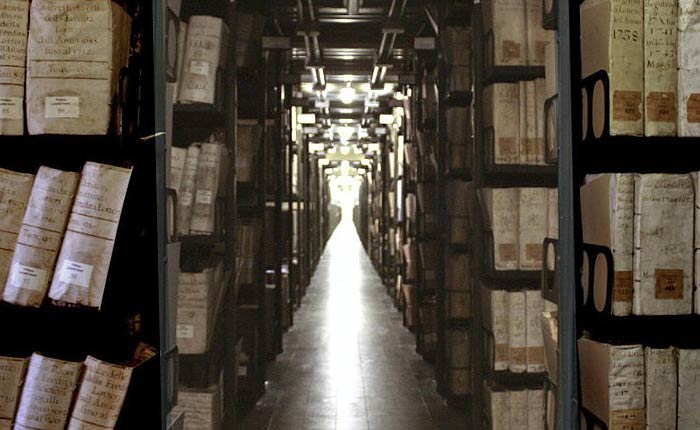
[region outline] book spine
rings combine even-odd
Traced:
[[[677,45],[678,41],[677,32],[677,24],[678,12],[676,0],[645,0],[644,5],[644,68],[645,120],[645,135],[650,136],[675,136],[677,132],[677,82],[678,76]]]
[[[27,48],[29,5],[29,0],[5,0],[0,6],[0,46],[6,47],[0,53],[0,135],[22,135],[24,131],[24,96],[25,68]]]
[[[494,264],[496,270],[518,270],[518,256],[519,192],[518,188],[508,188],[506,189],[491,189],[491,195],[493,200],[491,206],[492,213],[491,215],[492,223],[494,254]]]
[[[678,135],[684,137],[700,137],[700,6],[696,0],[678,0],[678,92]]]
[[[529,117],[530,113],[528,104],[529,98],[527,81],[520,81],[518,84],[518,113],[519,135],[519,151],[518,164],[526,165],[530,163],[530,158],[535,156],[531,153],[533,143],[529,140],[530,126]]]
[[[223,159],[226,155],[225,149],[224,145],[220,144],[205,143],[202,146],[197,169],[196,190],[194,197],[190,230],[191,234],[214,234],[216,226],[216,201],[219,194],[219,189]]]
[[[493,64],[497,66],[524,66],[528,64],[528,47],[525,0],[492,0],[492,21],[489,26],[493,32],[494,53]]]
[[[0,356],[0,429],[4,423],[9,429],[14,420],[27,367],[28,359],[22,358],[4,357]]]
[[[114,429],[120,414],[130,384],[133,368],[129,367],[116,365],[101,361],[92,357],[86,357],[84,373],[77,395],[67,430],[78,430],[95,428],[106,429]]]
[[[20,400],[16,418],[15,429],[61,430],[65,427],[74,393],[81,373],[82,363],[64,361],[45,357],[35,353],[30,360],[25,385]]]
[[[211,298],[210,271],[195,273],[180,272],[178,283],[177,326],[176,335],[179,349],[184,354],[201,354],[207,352],[207,343],[209,336],[209,322],[212,310],[210,304]]]
[[[112,105],[117,86],[119,71],[128,62],[128,46],[123,46],[124,40],[130,32],[130,20],[125,11],[108,0],[92,1],[89,5],[67,0],[36,0],[31,3],[27,59],[26,109],[29,134],[55,134],[102,135],[108,132],[112,117]],[[80,37],[65,37],[80,33]]]
[[[542,267],[543,241],[547,232],[547,220],[545,211],[547,207],[548,191],[546,188],[521,188],[519,192],[518,219],[518,244],[519,254],[518,258],[519,262],[518,268],[521,270],[540,270]]]
[[[187,157],[187,148],[173,147],[169,150],[171,150],[170,172],[168,181],[170,190],[171,189],[177,192],[180,188],[182,181],[183,174]]]
[[[510,411],[510,430],[528,430],[528,421],[529,417],[528,408],[528,398],[529,390],[514,390],[508,392]]]
[[[625,1],[621,0],[610,0],[609,69],[610,90],[609,95],[611,108],[610,129],[610,135],[643,135],[644,129],[643,100],[642,96],[644,89],[644,0]]]
[[[129,169],[91,162],[87,162],[83,168],[82,175],[59,256],[49,292],[49,296],[52,300],[71,304],[97,308],[101,307],[113,249],[132,171]]]
[[[80,175],[72,172],[66,172],[42,166],[37,173],[24,217],[2,300],[17,305],[39,307],[45,297],[67,226]]]
[[[611,217],[612,223],[612,249],[614,268],[612,313],[617,316],[623,316],[632,314],[633,288],[634,244],[634,233],[635,181],[634,174],[614,174],[611,179],[612,195],[611,199],[613,204]]]
[[[12,258],[15,250],[25,211],[27,207],[33,184],[34,176],[2,169],[0,169],[0,215],[0,259],[0,293],[3,292],[10,271]]]
[[[535,127],[535,156],[534,163],[538,165],[546,165],[545,123],[546,119],[545,104],[546,99],[545,94],[545,79],[536,79],[534,82],[535,115],[534,113]]]
[[[610,365],[608,379],[609,407],[610,415],[607,423],[609,429],[645,430],[645,368],[643,347],[638,345],[630,346],[610,346]]]
[[[490,290],[490,297],[491,328],[493,333],[495,354],[494,361],[494,371],[503,371],[508,369],[509,355],[509,342],[508,303],[508,292],[501,290]]]
[[[512,412],[510,405],[509,392],[507,391],[498,391],[494,390],[489,387],[485,387],[486,392],[487,404],[489,411],[488,417],[491,425],[490,427],[484,427],[493,430],[510,430],[511,428],[510,424],[511,420],[510,416]]]
[[[214,104],[215,100],[218,69],[221,64],[221,55],[224,31],[223,22],[220,18],[205,16],[192,16],[189,21],[185,47],[182,78],[178,94],[178,101],[182,103],[201,103]]]
[[[183,21],[179,21],[179,28],[177,45],[176,80],[173,91],[173,104],[177,103],[179,98],[179,93],[180,83],[183,79],[184,69],[185,48],[187,40],[187,34],[188,24]]]
[[[543,418],[544,404],[544,391],[541,389],[532,389],[528,391],[528,419],[527,430],[544,430],[544,422]]]
[[[492,90],[493,98],[485,100],[492,105],[487,108],[493,113],[489,124],[493,126],[494,145],[494,162],[497,164],[518,164],[520,159],[520,113],[519,84],[515,83],[500,83],[492,85]]]
[[[532,373],[539,373],[544,372],[544,342],[542,333],[540,320],[544,309],[544,300],[539,290],[530,290],[526,292],[526,333],[527,355],[527,372]]]
[[[694,190],[691,175],[648,174],[637,176],[635,191],[635,227],[634,310],[636,315],[671,315],[688,314],[692,312],[693,237],[694,227],[688,220],[694,219]]]
[[[679,349],[678,354],[678,411],[677,430],[691,430],[700,428],[700,392],[697,390],[700,385],[700,350]]]
[[[527,369],[527,327],[526,304],[526,294],[524,291],[512,292],[507,292],[508,308],[508,343],[509,371],[516,373],[524,373]]]
[[[646,396],[646,430],[667,430],[676,428],[677,409],[678,376],[676,352],[674,348],[663,349],[645,348]]]
[[[177,230],[180,235],[185,235],[189,234],[190,230],[193,203],[194,199],[193,196],[195,192],[196,188],[197,171],[201,149],[200,145],[194,144],[188,147],[186,159],[183,171],[183,175],[180,187],[178,191],[178,202],[177,225]]]

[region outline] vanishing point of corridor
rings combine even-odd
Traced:
[[[460,428],[467,418],[447,407],[435,390],[434,371],[414,350],[415,340],[412,334],[402,326],[401,314],[392,310],[393,305],[363,249],[350,216],[345,216],[327,246],[293,326],[285,337],[284,353],[268,369],[268,391],[244,423],[244,430],[428,430]]]

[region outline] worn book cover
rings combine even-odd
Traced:
[[[493,151],[493,163],[498,164],[518,164],[520,160],[520,142],[521,138],[520,129],[520,92],[518,83],[498,83],[487,87],[484,91],[484,118],[485,134],[489,143],[494,145],[493,148],[486,148]]]
[[[609,121],[611,135],[644,135],[644,0],[586,0],[581,5],[581,53],[582,77],[587,77],[601,70],[606,72],[609,80],[609,90],[610,118],[605,119],[605,106],[606,98],[601,85],[597,87],[594,95],[593,118],[594,131],[599,135],[602,131],[605,120]]]
[[[700,390],[697,389],[700,384],[700,350],[682,349],[678,349],[678,409],[677,430],[692,430],[700,428]]]
[[[73,0],[33,0],[31,5],[29,35],[27,53],[27,91],[26,95],[27,123],[30,134],[59,134],[98,135],[107,133],[116,113],[115,98],[117,94],[120,70],[128,64],[130,41],[131,18],[120,6],[109,0],[95,0],[88,2],[77,2]]]
[[[527,81],[518,81],[518,91],[519,95],[518,100],[519,149],[518,162],[517,164],[521,164],[525,165],[530,164],[530,154],[531,146],[535,143],[530,141],[530,131],[529,124],[531,124],[529,114],[535,112],[530,110],[528,104],[529,98]]]
[[[193,196],[196,191],[196,186],[197,172],[201,148],[200,144],[192,144],[187,149],[186,160],[184,166],[182,179],[178,193],[177,232],[181,235],[188,235],[190,232],[193,202],[194,200]]]
[[[4,426],[9,430],[14,420],[22,387],[23,386],[28,363],[28,359],[24,358],[6,357],[0,356],[0,430]]]
[[[179,83],[178,98],[179,103],[202,103],[213,104],[216,100],[218,68],[226,66],[226,55],[228,47],[228,29],[221,18],[210,16],[195,15],[191,17],[188,24],[182,68],[182,75]]]
[[[511,412],[509,392],[487,386],[484,387],[484,394],[487,411],[486,412],[486,418],[491,427],[484,427],[493,430],[510,430],[511,426]]]
[[[486,53],[491,56],[487,61],[496,66],[524,66],[528,64],[528,45],[526,15],[526,2],[522,0],[487,0],[482,3],[483,29],[489,42]]]
[[[182,182],[186,159],[187,159],[187,149],[179,147],[170,147],[171,154],[170,167],[170,171],[168,183],[168,187],[173,190],[178,191]]]
[[[64,430],[68,418],[73,398],[81,373],[83,363],[58,360],[34,353],[30,360],[25,383],[20,400],[16,418],[15,430]]]
[[[510,421],[510,430],[527,430],[529,417],[528,406],[528,400],[529,390],[521,389],[516,390],[509,391]]]
[[[56,266],[56,269],[48,296],[54,301],[96,308],[101,307],[114,244],[131,175],[132,169],[90,162],[84,166],[66,232]]]
[[[180,387],[178,395],[178,403],[174,410],[175,413],[185,412],[185,428],[188,430],[221,430],[223,415],[223,383],[220,382],[205,389],[201,389],[185,387]]]
[[[527,365],[527,372],[532,373],[541,373],[545,371],[544,352],[544,345],[543,336],[541,328],[541,317],[544,310],[544,301],[540,290],[528,290],[526,293],[526,321]]]
[[[541,389],[530,389],[527,394],[528,398],[528,402],[527,406],[528,410],[528,421],[527,430],[544,430],[544,422],[543,418],[544,404],[544,391]]]
[[[493,341],[494,361],[493,366],[495,371],[503,371],[508,370],[509,364],[509,318],[508,293],[504,290],[492,290],[482,286],[482,297],[483,303],[485,326],[491,333],[493,337]]]
[[[493,236],[493,253],[495,270],[518,270],[518,253],[519,197],[519,189],[515,188],[508,188],[498,189],[494,188],[485,190],[486,200],[490,225]]]
[[[227,172],[225,168],[228,155],[225,145],[218,143],[202,143],[199,156],[195,184],[194,200],[192,204],[192,216],[190,224],[190,234],[214,234],[216,229],[216,205],[217,197],[224,195],[225,176]]]
[[[692,313],[693,271],[693,240],[694,226],[690,221],[694,215],[694,188],[691,174],[646,174],[635,176],[634,243],[634,284],[633,313],[637,315],[669,315],[688,314]]]
[[[508,321],[508,354],[509,362],[508,371],[515,373],[525,373],[527,370],[527,312],[526,295],[525,291],[507,291],[507,297],[508,311],[507,315]]]
[[[645,368],[644,351],[642,345],[610,345],[583,338],[578,341],[582,401],[582,405],[607,424],[609,430],[645,430],[646,426],[645,401]]]
[[[676,430],[677,408],[678,376],[677,357],[677,351],[673,348],[658,349],[647,347],[645,351],[646,397],[646,430]]]
[[[24,114],[25,68],[27,48],[29,5],[29,0],[4,0],[0,6],[0,135],[24,135]]]
[[[519,190],[518,221],[518,252],[519,270],[541,270],[543,258],[543,242],[547,232],[547,217],[548,189],[544,188],[522,188]]]
[[[22,222],[32,189],[34,179],[34,175],[21,173],[3,169],[0,169],[0,292],[2,292],[6,283],[11,266],[11,262],[21,228]]]
[[[33,186],[12,260],[10,271],[2,298],[6,301],[17,305],[39,307],[46,295],[53,273],[56,261],[66,229],[80,178],[78,173],[63,171],[43,166],[38,171]]]
[[[108,363],[88,356],[84,364],[83,374],[69,421],[68,430],[115,429],[129,386],[133,371],[132,367]]]
[[[677,49],[678,40],[677,31],[677,24],[678,12],[676,0],[644,0],[644,55],[645,73],[644,77],[645,101],[645,136],[675,136],[677,132],[677,92],[678,72]]]
[[[612,251],[614,270],[612,304],[613,315],[622,316],[631,314],[634,291],[633,282],[634,247],[634,174],[604,174],[594,179],[582,186],[580,192],[584,243],[608,247]],[[603,264],[595,271],[594,287],[596,296],[603,302],[607,289],[607,266]]]
[[[678,109],[678,135],[684,137],[700,137],[700,4],[695,0],[678,0]]]
[[[535,128],[535,164],[540,165],[546,164],[546,154],[545,131],[546,117],[545,106],[546,98],[545,79],[541,78],[534,80],[535,118],[536,123]]]

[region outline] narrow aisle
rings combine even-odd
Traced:
[[[245,420],[243,428],[247,430],[376,430],[410,430],[461,429],[466,427],[466,417],[447,408],[435,391],[434,370],[414,351],[415,343],[413,335],[403,327],[400,313],[396,311],[362,247],[351,218],[345,217],[329,242],[299,312],[295,316],[295,324],[285,337],[285,351],[269,368],[267,394]]]

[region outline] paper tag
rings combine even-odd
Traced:
[[[616,302],[633,303],[633,271],[615,271],[614,276],[613,301]]]
[[[213,195],[212,191],[208,190],[198,190],[196,196],[196,204],[199,204],[208,205],[212,204],[213,199]]]
[[[516,139],[512,137],[498,137],[498,148],[500,156],[504,157],[507,156],[517,156],[517,148]]]
[[[79,286],[85,288],[89,288],[93,270],[93,266],[88,264],[84,264],[68,260],[64,260],[59,272],[59,278],[60,282]]]
[[[542,255],[543,249],[542,245],[538,244],[525,244],[525,256],[528,261],[541,262],[542,260]]]
[[[44,114],[45,118],[80,118],[80,97],[45,97],[45,109]]]
[[[656,283],[656,291],[655,298],[661,300],[665,299],[674,300],[679,300],[683,299],[684,293],[684,275],[683,270],[677,269],[656,269],[655,273]]]
[[[275,284],[266,284],[266,289],[271,290],[275,290],[276,286]]]
[[[210,66],[209,62],[201,61],[197,60],[193,60],[190,64],[190,68],[189,70],[192,74],[208,76],[209,74],[209,70]]]
[[[243,377],[247,376],[248,372],[247,366],[239,366],[238,369],[238,376],[243,376]]]
[[[508,243],[503,244],[499,244],[498,251],[499,249],[499,262],[510,262],[517,261],[517,256],[516,245]]]
[[[10,282],[13,287],[25,289],[42,293],[46,285],[47,273],[45,270],[33,268],[19,263],[13,263]]]
[[[687,123],[700,123],[700,94],[696,93],[690,95],[687,102]]]
[[[194,336],[194,326],[189,324],[177,324],[176,331],[176,337],[182,339],[192,339]]]
[[[20,97],[0,97],[0,119],[23,119],[23,99]]]
[[[625,91],[619,90],[614,92],[612,104],[613,118],[614,120],[623,121],[638,121],[642,119],[642,113],[640,109],[642,102],[642,94],[638,91]]]
[[[182,192],[180,196],[179,195],[180,201],[180,203],[184,206],[191,206],[192,204],[192,193],[190,192]]]
[[[515,41],[507,40],[503,40],[502,45],[502,60],[505,62],[509,62],[513,60],[521,59],[521,44]]]
[[[660,122],[676,122],[676,104],[675,93],[671,92],[650,92],[647,96],[646,100],[647,116],[651,121]]]

